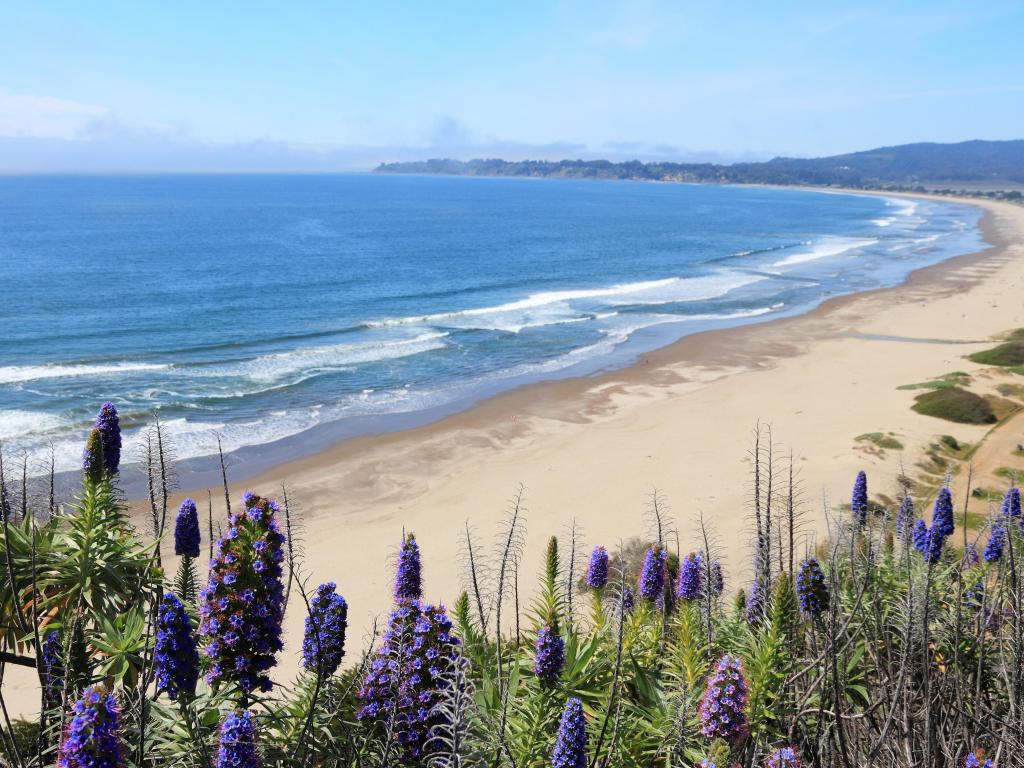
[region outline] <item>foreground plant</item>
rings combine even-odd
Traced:
[[[282,571],[284,535],[279,531],[277,519],[279,509],[276,502],[247,492],[243,508],[232,513],[227,530],[217,542],[207,585],[202,595],[200,632],[206,637],[205,653],[211,664],[206,678],[211,685],[234,683],[245,695],[255,690],[270,691],[272,683],[268,673],[276,663],[276,655],[283,647],[281,636],[284,594]]]
[[[121,768],[125,758],[119,723],[120,712],[113,694],[99,684],[89,689],[76,701],[71,710],[65,733],[61,741],[57,762],[59,768]]]

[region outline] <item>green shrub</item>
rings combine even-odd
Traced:
[[[997,418],[990,403],[984,398],[974,393],[955,387],[935,390],[917,396],[912,407],[915,412],[925,415],[960,423],[979,424],[989,424],[997,422]]]
[[[999,345],[991,349],[982,351],[969,355],[968,359],[974,362],[987,365],[1004,366],[1008,367],[1024,365],[1024,339],[1016,339]]]

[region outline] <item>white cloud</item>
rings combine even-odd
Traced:
[[[53,139],[77,139],[89,130],[92,125],[108,116],[108,110],[103,107],[55,97],[11,93],[0,90],[0,136],[9,137]]]

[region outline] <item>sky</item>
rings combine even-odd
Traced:
[[[0,172],[345,170],[369,168],[382,161],[432,157],[585,158],[735,161],[783,156],[819,156],[906,142],[1024,138],[1024,4],[1018,0],[887,2],[655,2],[388,2],[109,2],[8,3],[0,15]]]

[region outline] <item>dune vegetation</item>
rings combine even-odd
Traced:
[[[516,496],[495,536],[478,537],[470,521],[458,535],[463,542],[465,589],[447,608],[421,599],[430,557],[410,532],[402,536],[395,563],[393,599],[369,649],[352,647],[343,584],[314,584],[302,562],[287,498],[227,497],[228,517],[201,512],[190,498],[170,509],[169,450],[157,424],[147,442],[151,520],[134,526],[118,486],[121,439],[116,408],[107,403],[86,441],[81,486],[74,498],[61,503],[50,488],[34,493],[25,479],[0,483],[3,543],[0,568],[1,666],[30,666],[39,677],[39,719],[12,720],[0,686],[3,750],[11,766],[165,766],[243,768],[258,766],[489,766],[575,768],[634,766],[1011,766],[1024,754],[1024,540],[1019,490],[1010,486],[978,539],[966,528],[970,490],[960,507],[945,485],[927,499],[904,477],[890,507],[869,496],[866,474],[855,477],[850,503],[829,512],[829,538],[812,542],[803,533],[791,472],[780,473],[771,446],[759,441],[752,452],[750,556],[746,566],[724,573],[721,547],[710,528],[679,531],[655,495],[644,527],[632,541],[585,546],[576,528],[549,542],[535,585],[519,571],[527,534]],[[306,615],[302,647],[285,647],[281,621],[288,610]],[[301,672],[291,681],[273,675],[283,654],[301,654]],[[171,527],[178,568],[165,569],[164,532]]]

